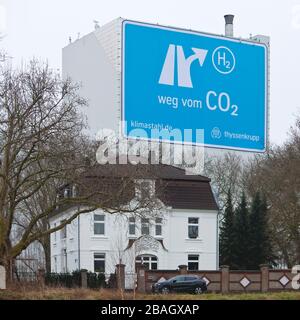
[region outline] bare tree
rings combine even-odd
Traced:
[[[50,208],[57,207],[62,205],[63,196],[57,202],[57,200],[61,187],[67,183],[74,184],[78,176],[78,172],[83,172],[90,165],[90,161],[85,161],[92,158],[94,154],[94,149],[88,138],[84,137],[74,137],[72,138],[69,136],[64,143],[60,144],[62,150],[58,154],[64,152],[65,145],[75,144],[71,147],[72,151],[77,149],[76,157],[68,159],[70,167],[74,168],[74,174],[71,172],[65,178],[61,177],[58,179],[51,179],[43,184],[32,196],[20,203],[19,208],[20,214],[15,216],[14,223],[21,235],[26,228],[29,220],[36,217],[41,213],[46,211]],[[50,227],[49,220],[49,215],[46,216],[38,220],[34,228],[36,233],[37,232],[44,234],[36,240],[42,245],[44,251],[45,261],[45,267],[47,272],[51,271],[50,239],[50,233],[46,232]],[[58,163],[56,167],[60,167]],[[49,161],[54,161],[54,158]],[[48,165],[51,167],[52,163]],[[74,200],[76,202],[76,196]]]
[[[25,70],[14,71],[10,69],[1,70],[0,79],[0,154],[1,158],[0,173],[0,259],[7,267],[10,261],[32,242],[38,239],[43,235],[49,234],[52,230],[48,229],[44,234],[36,231],[36,227],[55,207],[53,202],[44,210],[34,216],[25,214],[22,209],[26,203],[33,200],[47,186],[55,187],[68,178],[80,167],[79,162],[78,147],[75,142],[80,139],[84,125],[79,110],[86,104],[76,93],[77,88],[68,81],[61,81],[58,75],[54,74],[46,65],[41,65],[36,62],[32,62]],[[11,235],[15,223],[24,229],[16,241],[12,242]],[[43,198],[46,203],[48,198]]]
[[[81,112],[86,103],[82,98],[77,95],[77,86],[72,84],[69,80],[64,81],[46,66],[33,60],[26,69],[14,71],[10,69],[2,70],[0,74],[0,204],[0,263],[4,264],[7,269],[11,270],[12,260],[20,254],[28,245],[37,240],[46,239],[53,232],[60,230],[79,215],[100,208],[110,213],[123,212],[139,212],[141,215],[152,207],[152,199],[148,198],[141,201],[127,201],[134,191],[134,178],[129,175],[123,179],[115,179],[106,175],[106,184],[103,179],[90,171],[85,174],[86,169],[92,165],[86,162],[87,149],[86,139],[82,133],[85,126],[84,118]],[[58,210],[62,210],[66,206],[74,206],[73,213],[65,221],[54,228],[50,228],[48,221],[49,216]],[[70,197],[57,196],[57,190],[66,183],[79,190]]]
[[[233,200],[234,205],[237,203],[243,187],[243,178],[244,164],[241,157],[234,153],[227,152],[223,155],[215,157],[206,161],[205,166],[205,174],[211,178],[211,182],[213,190],[218,201],[221,212],[223,212],[223,209],[229,194],[231,193]]]
[[[258,189],[266,196],[269,207],[268,213],[269,227],[274,248],[279,260],[289,267],[291,267],[300,262],[300,120],[298,119],[295,127],[291,129],[289,139],[281,146],[273,146],[266,155],[259,156],[254,159],[249,167],[247,180],[248,192],[253,195]]]

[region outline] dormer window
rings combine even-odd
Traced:
[[[75,186],[74,184],[72,187],[72,196],[75,197],[78,195],[77,188],[76,184]]]
[[[155,182],[151,180],[137,180],[136,183],[136,194],[137,198],[142,199],[149,199],[154,195],[155,191]]]
[[[149,219],[147,218],[142,218],[141,221],[141,234],[144,235],[148,235],[150,234],[150,230]]]
[[[72,190],[70,186],[67,186],[64,190],[64,198],[68,198],[72,197]]]

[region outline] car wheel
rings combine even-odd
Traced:
[[[165,287],[161,289],[162,294],[166,294],[170,293],[170,291],[168,287]]]
[[[202,294],[203,292],[202,288],[200,287],[196,287],[194,291],[195,294]]]

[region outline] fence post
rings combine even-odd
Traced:
[[[37,278],[38,282],[42,288],[43,287],[45,286],[45,270],[43,269],[38,269],[37,274]]]
[[[269,266],[266,264],[262,264],[261,266],[260,264],[261,278],[261,291],[264,292],[268,292],[269,288]]]
[[[144,293],[146,292],[146,277],[145,266],[142,264],[141,264],[137,266],[137,292]]]
[[[111,273],[108,280],[108,288],[117,288],[116,278],[116,274],[115,273]]]
[[[186,265],[180,265],[178,267],[181,275],[182,274],[187,274],[187,272],[188,266]]]
[[[123,264],[117,264],[116,267],[117,286],[118,289],[125,289],[125,265]]]
[[[1,289],[5,290],[6,288],[6,270],[4,266],[0,265],[0,291]]]
[[[230,275],[229,270],[229,266],[224,265],[224,266],[219,267],[221,268],[221,292],[224,293],[228,293],[229,291],[229,284],[230,278],[229,280]]]
[[[86,269],[82,269],[80,270],[81,288],[87,289],[86,288],[88,287],[87,278],[87,271]]]

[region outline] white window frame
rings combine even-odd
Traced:
[[[54,256],[54,272],[57,273],[57,256]]]
[[[53,236],[54,240],[54,245],[57,241],[57,231],[55,231]],[[55,223],[54,222],[53,228],[56,228],[57,224]]]
[[[192,239],[191,240],[195,239],[199,239],[199,217],[188,217],[188,239]],[[197,227],[197,237],[195,238],[190,237],[190,235],[189,231],[190,227]],[[190,224],[189,219],[197,219],[198,222],[196,223],[191,223]]]
[[[141,233],[142,237],[144,235],[150,235],[151,230],[150,229],[150,219],[148,218],[141,218]],[[143,233],[143,225],[147,225],[145,226],[148,227],[149,232],[147,233]],[[147,220],[147,222],[143,222],[143,220]]]
[[[136,259],[136,263],[147,264],[149,265],[149,270],[157,270],[159,269],[158,262],[158,257],[154,255],[144,254],[137,256]],[[156,269],[153,269],[153,264],[156,264]]]
[[[163,235],[163,219],[159,217],[155,218],[155,236],[158,237],[162,237]],[[161,232],[159,235],[157,232],[157,227],[160,227]],[[159,221],[161,222],[158,222]]]
[[[63,228],[62,228],[60,232],[60,236],[61,240],[66,240],[67,238],[67,224],[65,224]],[[66,220],[65,219],[61,221],[60,224],[66,223],[65,222]]]
[[[155,181],[150,179],[139,179],[135,181],[136,185],[135,192],[136,197],[141,200],[142,194],[141,192],[142,184],[147,183],[149,188],[149,196],[152,197],[155,193]]]
[[[93,255],[93,260],[94,272],[101,273],[105,273],[106,267],[106,254],[103,252],[94,252]],[[97,271],[95,269],[95,261],[104,261],[104,270],[103,272]],[[103,258],[98,258],[94,257],[97,255],[102,255],[105,257]]]
[[[200,260],[200,254],[194,253],[196,254],[191,253],[189,254],[188,255],[188,270],[193,271],[199,270]],[[198,263],[198,268],[196,269],[190,269],[189,267],[189,263]],[[199,258],[196,260],[194,260],[190,258],[192,256]]]
[[[128,222],[129,223],[128,230],[129,237],[135,237],[136,235],[136,218],[134,217],[129,217]],[[132,225],[134,229],[134,233],[130,233],[130,227],[132,227]]]
[[[101,237],[105,236],[106,232],[106,218],[105,214],[99,213],[94,213],[93,216],[93,235],[97,237]],[[103,228],[104,232],[100,234],[95,233],[95,225],[98,224],[103,224]],[[95,220],[95,216],[103,216],[103,222],[102,220],[100,221]]]
[[[67,251],[66,249],[62,249],[61,258],[62,259],[61,262],[61,272],[63,273],[67,273],[68,271],[68,256]]]
[[[71,198],[72,196],[72,190],[71,186],[67,186],[64,190],[64,198]]]

